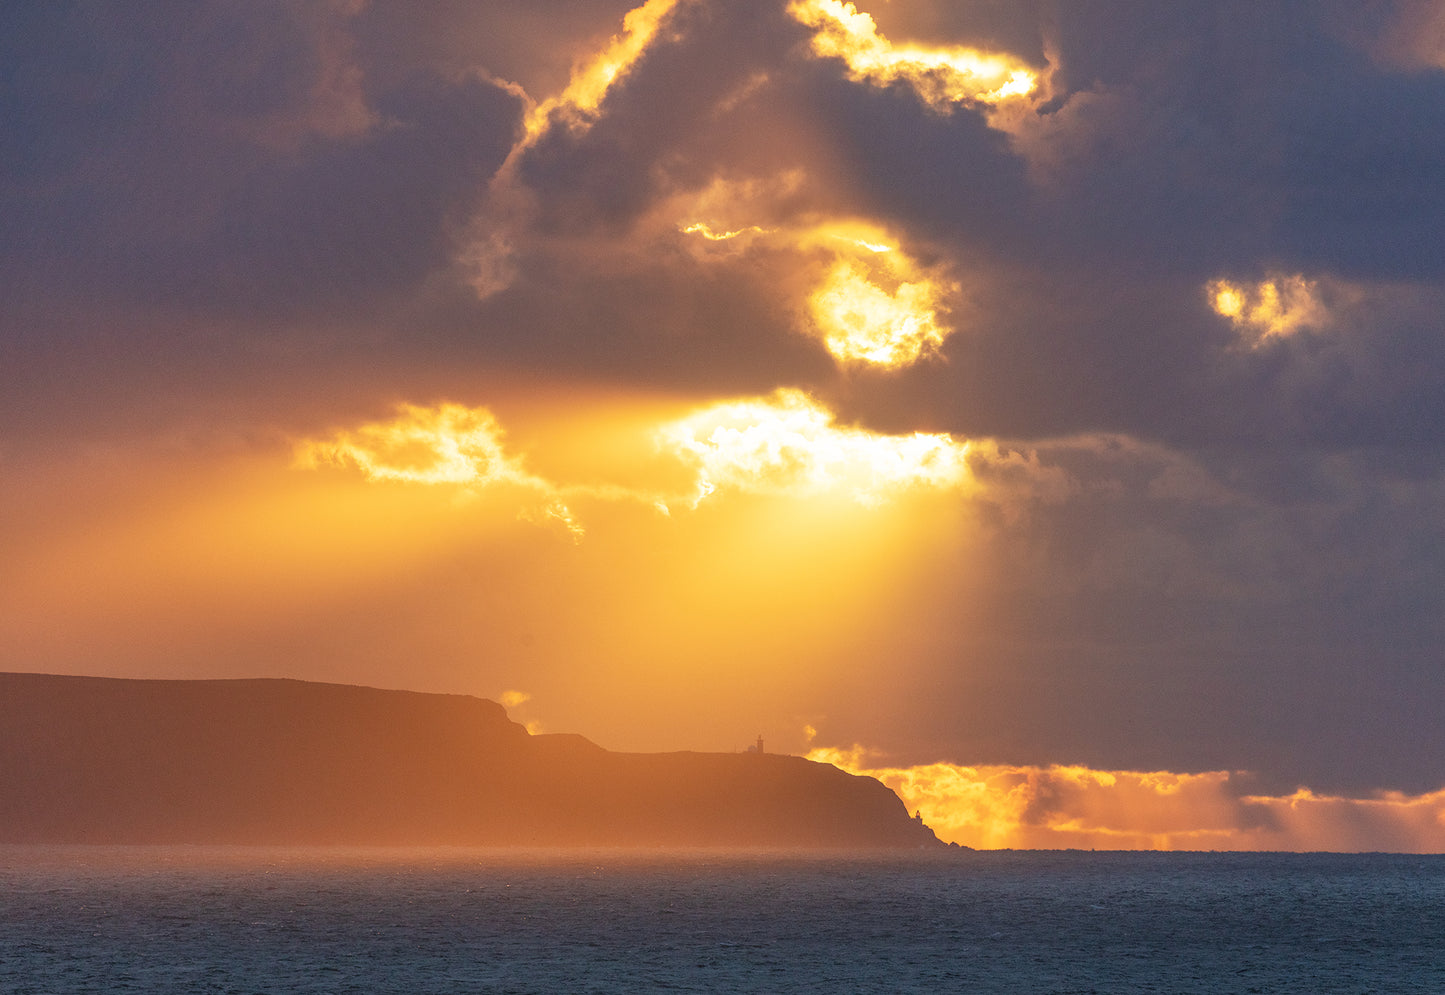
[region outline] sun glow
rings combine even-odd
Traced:
[[[925,357],[937,355],[946,335],[937,318],[938,288],[932,281],[900,282],[891,292],[874,281],[866,270],[849,260],[840,260],[830,269],[824,282],[808,299],[809,313],[828,351],[843,363],[866,363],[891,368],[910,365]]]
[[[662,430],[662,445],[697,464],[698,486],[694,506],[715,492],[727,490],[801,497],[841,492],[864,506],[882,504],[892,495],[914,488],[939,489],[962,487],[969,479],[966,461],[969,445],[945,434],[880,435],[861,429],[834,425],[834,415],[800,390],[779,390],[769,397],[725,402],[697,412]]]
[[[915,45],[895,45],[879,33],[872,16],[858,10],[853,3],[836,0],[792,0],[787,9],[791,16],[814,31],[811,48],[818,57],[842,59],[848,67],[850,79],[883,87],[899,81],[909,85],[924,103],[941,113],[958,104],[994,104],[1033,93],[1038,77],[1028,66],[1010,56],[961,47],[934,48]]]
[[[667,517],[678,506],[694,508],[713,492],[781,496],[804,501],[836,495],[866,507],[878,507],[905,491],[955,489],[967,485],[969,444],[942,433],[891,435],[836,425],[831,411],[802,391],[784,388],[768,396],[718,402],[640,433],[633,421],[599,429],[595,421],[553,429],[562,437],[561,449],[582,447],[604,456],[614,473],[592,464],[587,480],[565,479],[567,458],[546,475],[534,472],[504,447],[502,426],[488,409],[449,403],[428,407],[400,405],[394,418],[337,431],[325,438],[300,440],[295,447],[295,467],[303,469],[339,468],[357,471],[369,482],[456,487],[462,494],[509,488],[518,503],[517,518],[557,526],[579,541],[586,531],[573,509],[574,502],[641,505]],[[650,449],[651,460],[638,455]]]
[[[957,291],[957,286],[925,270],[878,227],[856,221],[831,223],[808,230],[799,236],[800,245],[821,247],[833,254],[835,260],[807,301],[807,312],[814,331],[838,362],[900,368],[937,355],[950,331],[937,317],[946,296]]]

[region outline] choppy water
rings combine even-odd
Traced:
[[[13,994],[90,992],[205,993],[779,992],[1280,993],[1445,993],[1445,857],[1363,855],[980,853],[848,858],[771,854],[330,850],[175,848],[0,847],[0,991]]]

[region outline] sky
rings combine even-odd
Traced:
[[[505,0],[96,3],[0,6],[0,670],[156,678],[287,677],[492,697],[535,732],[577,732],[618,751],[739,750],[754,742],[879,775],[944,838],[974,846],[1445,851],[1445,2],[1336,0],[1107,3],[1076,0]]]

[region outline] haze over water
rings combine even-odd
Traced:
[[[273,993],[840,992],[1199,993],[1437,993],[1445,989],[1445,858],[1391,855],[1027,852],[969,852],[925,856],[587,850],[553,851],[0,846],[0,989],[15,995],[87,993]]]

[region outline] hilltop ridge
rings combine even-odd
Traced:
[[[574,734],[532,736],[495,702],[469,696],[399,691],[283,679],[147,680],[0,673],[0,842],[729,846],[917,848],[943,846],[881,782],[798,757],[755,753],[616,753]]]

